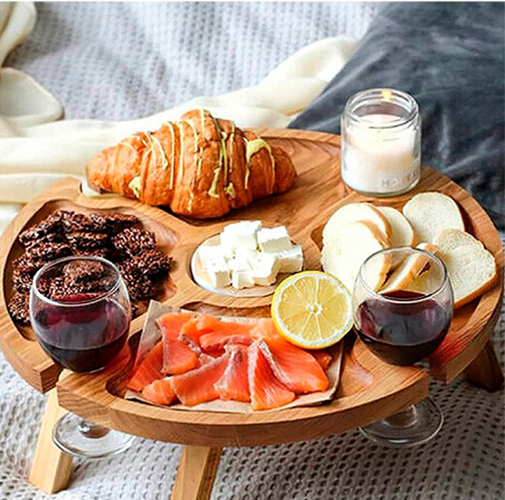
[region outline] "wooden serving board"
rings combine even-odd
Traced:
[[[503,288],[503,253],[499,236],[487,214],[468,193],[445,176],[429,168],[423,168],[421,181],[413,192],[394,198],[374,199],[357,194],[346,188],[340,177],[340,140],[338,136],[306,131],[261,129],[259,133],[273,144],[283,147],[291,156],[298,172],[296,183],[287,193],[259,200],[247,207],[216,220],[198,221],[177,217],[157,208],[118,196],[97,199],[84,196],[76,179],[69,178],[55,184],[38,198],[26,206],[4,232],[0,241],[0,344],[8,360],[29,383],[43,393],[56,385],[60,367],[51,361],[34,340],[32,330],[18,328],[10,318],[6,304],[12,293],[12,261],[23,251],[16,239],[22,230],[61,207],[84,212],[95,210],[110,210],[137,214],[147,228],[156,233],[159,246],[173,257],[173,268],[159,300],[176,307],[219,314],[256,317],[269,316],[270,297],[230,297],[213,294],[193,283],[190,271],[190,262],[194,251],[202,241],[220,232],[225,224],[245,219],[261,220],[270,225],[284,224],[294,240],[303,246],[306,269],[319,269],[322,228],[333,212],[344,203],[363,201],[400,208],[415,192],[435,190],[448,194],[457,202],[464,216],[467,230],[481,240],[497,259],[499,282],[483,296],[457,311],[446,339],[430,360],[430,374],[446,382],[453,380],[480,354],[489,339],[499,314]],[[117,364],[98,374],[71,374],[57,383],[60,404],[69,410],[109,427],[150,438],[198,446],[263,445],[320,437],[371,423],[428,396],[429,374],[419,367],[399,367],[388,365],[376,358],[358,340],[353,347],[353,355],[373,377],[373,382],[367,385],[354,376],[349,353],[344,358],[343,376],[337,399],[324,406],[245,415],[179,411],[168,408],[158,408],[122,398],[132,356],[126,349],[123,363]],[[130,346],[133,353],[144,319],[140,317],[132,322]]]

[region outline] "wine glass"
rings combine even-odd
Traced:
[[[129,296],[126,287],[116,266],[105,259],[98,257],[71,256],[56,260],[42,267],[36,274],[32,283],[29,306],[31,323],[37,339],[44,350],[53,360],[71,371],[88,373],[100,371],[120,353],[127,339],[131,315]],[[58,447],[71,455],[89,458],[101,458],[121,452],[130,446],[134,436],[110,430],[69,413],[60,419],[53,429],[53,440]]]
[[[352,303],[355,328],[360,338],[375,356],[393,365],[411,365],[424,359],[436,350],[446,336],[452,318],[453,306],[453,295],[446,267],[440,259],[431,253],[421,249],[408,247],[400,247],[382,250],[371,255],[362,265],[355,282]],[[443,423],[443,414],[429,397],[417,405],[413,405],[390,417],[360,429],[368,438],[389,446],[406,447],[426,443],[438,433]],[[378,272],[385,265],[391,265],[392,270],[386,282],[378,291],[374,289]],[[412,273],[421,272],[414,280]]]

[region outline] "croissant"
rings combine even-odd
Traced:
[[[180,122],[165,122],[155,133],[139,132],[125,139],[115,146],[106,149],[96,156],[87,167],[87,177],[90,185],[101,190],[115,192],[155,206],[168,206],[174,213],[201,219],[219,217],[234,209],[246,206],[256,199],[288,190],[294,183],[296,173],[292,161],[283,149],[271,145],[252,131],[243,131],[230,121],[214,118],[207,110],[190,110],[182,116]]]

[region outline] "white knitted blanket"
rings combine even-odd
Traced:
[[[11,54],[4,64],[30,73],[63,103],[67,119],[131,120],[157,113],[204,95],[214,96],[255,85],[290,55],[311,42],[341,35],[360,38],[378,7],[367,3],[187,3],[126,4],[118,3],[38,3],[38,20],[33,34]],[[422,448],[406,451],[386,449],[370,443],[356,431],[316,441],[274,447],[226,449],[221,461],[212,499],[254,500],[258,499],[435,500],[502,499],[504,487],[504,390],[491,394],[459,380],[447,388],[434,382],[432,394],[445,415],[445,424],[438,438]],[[70,488],[53,497],[62,500],[163,500],[169,497],[182,447],[138,438],[129,451],[115,458],[96,462],[77,460]],[[39,500],[51,498],[32,487],[27,479],[45,399],[21,379],[0,354],[0,500]],[[495,333],[495,346],[503,365],[505,358],[505,323],[503,314]],[[304,77],[290,65],[279,73]]]

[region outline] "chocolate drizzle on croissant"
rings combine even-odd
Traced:
[[[214,118],[208,111],[202,109],[186,112],[179,122],[165,122],[155,133],[140,132],[126,138],[117,145],[104,150],[92,160],[87,169],[87,175],[90,185],[106,191],[110,191],[134,198],[151,205],[169,206],[174,213],[199,218],[212,218],[224,215],[232,209],[246,206],[255,199],[286,191],[294,183],[296,172],[288,155],[280,148],[272,146],[253,132],[241,130],[231,121]]]

